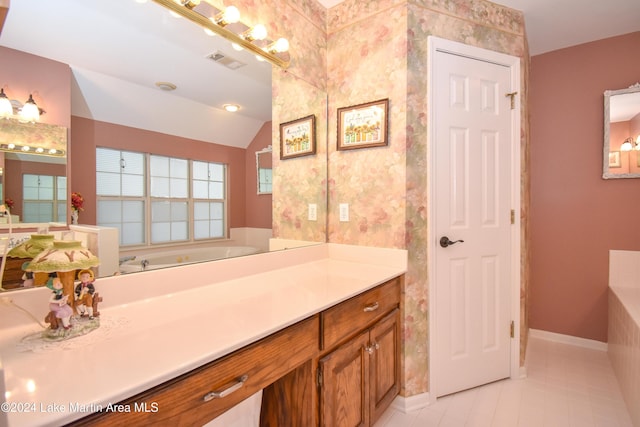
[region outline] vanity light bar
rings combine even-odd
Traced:
[[[19,153],[25,153],[56,157],[64,157],[66,154],[65,150],[60,150],[52,148],[48,149],[41,147],[35,147],[24,145],[2,143],[0,146],[0,151]]]
[[[284,69],[288,68],[290,62],[276,55],[278,51],[274,48],[268,48],[264,49],[252,43],[248,40],[228,29],[223,26],[217,24],[201,14],[172,0],[153,0],[154,2],[187,19],[225,38],[231,42],[236,44],[280,67]]]

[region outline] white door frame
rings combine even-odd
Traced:
[[[517,92],[511,117],[512,123],[511,146],[511,209],[515,211],[511,247],[511,314],[514,325],[514,335],[511,339],[510,377],[514,379],[523,377],[525,372],[520,369],[520,296],[521,270],[521,238],[520,234],[521,178],[520,138],[521,122],[520,104],[521,92],[520,58],[435,37],[428,36],[428,106],[435,105],[433,86],[434,62],[436,52],[444,52],[505,66],[510,69],[511,79],[511,87]],[[430,107],[428,117],[427,163],[429,176],[427,192],[428,210],[428,254],[429,324],[429,403],[434,403],[436,399],[434,383],[435,360],[436,314],[437,308],[436,304],[435,267],[435,255],[437,251],[437,238],[434,234],[435,210],[432,195],[436,194],[433,176],[435,169],[435,160],[432,154],[435,141],[434,112]]]

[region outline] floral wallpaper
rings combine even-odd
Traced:
[[[528,52],[522,13],[482,0],[346,0],[327,11],[314,0],[275,0],[238,0],[237,7],[251,11],[251,17],[269,23],[268,28],[289,39],[291,46],[291,66],[287,71],[273,70],[274,161],[277,165],[274,180],[274,236],[305,240],[326,238],[328,242],[408,249],[409,263],[403,296],[402,396],[410,396],[428,392],[429,347],[428,324],[429,284],[427,280],[427,214],[430,201],[426,199],[427,179],[426,149],[427,119],[427,36],[432,35],[508,54],[522,58],[522,217],[521,363],[523,358],[527,327],[526,304],[529,260],[527,218],[529,195],[527,96]],[[343,151],[336,150],[337,108],[389,98],[389,146]],[[278,124],[316,113],[319,145],[317,155],[280,161]],[[322,229],[320,216],[317,224],[305,220],[308,200],[317,200],[320,207],[323,197],[328,197],[327,230]],[[337,206],[341,203],[350,203],[350,222],[339,222]],[[322,150],[326,150],[328,165],[323,176]],[[325,177],[329,180],[323,188],[322,181]]]
[[[348,0],[328,11],[328,43],[329,143],[329,241],[333,242],[408,249],[409,263],[403,298],[403,396],[411,396],[429,391],[428,376],[428,323],[429,285],[427,281],[427,215],[429,203],[426,199],[427,179],[426,148],[427,124],[427,36],[432,35],[524,58],[528,57],[523,16],[518,12],[481,0],[428,0],[406,1],[394,0],[362,1]],[[335,150],[335,108],[385,97],[390,98],[390,147],[340,152]],[[525,215],[528,201],[527,132],[526,111],[523,107],[522,137],[523,213],[522,332],[526,331],[527,240]],[[351,223],[339,223],[335,206],[345,202],[351,203]],[[523,82],[527,80],[528,62],[522,62]],[[524,332],[521,347],[521,362],[527,336]],[[522,104],[526,106],[526,93],[522,93]]]
[[[279,238],[319,242],[326,242],[327,171],[326,152],[327,128],[327,93],[284,71],[275,71],[273,87],[273,110],[274,124],[272,129],[273,153],[273,204],[272,208],[273,224],[273,236]],[[280,140],[279,123],[284,123],[311,115],[315,114],[316,154],[280,160]],[[308,206],[311,202],[317,205],[317,220],[308,220]]]

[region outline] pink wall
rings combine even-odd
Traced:
[[[250,145],[246,148],[246,162],[245,166],[246,170],[246,226],[256,228],[272,228],[272,194],[257,194],[257,186],[256,153],[271,144],[272,130],[272,122],[267,122],[261,128]]]
[[[244,227],[246,223],[245,207],[246,203],[245,194],[246,185],[245,156],[247,150],[204,142],[133,128],[72,116],[71,151],[70,167],[72,171],[71,191],[80,192],[85,198],[85,211],[80,214],[81,223],[95,224],[96,218],[95,208],[90,208],[96,205],[95,152],[96,147],[103,147],[144,152],[152,152],[162,155],[227,163],[230,183],[229,195],[229,227]]]
[[[70,126],[71,80],[71,68],[66,64],[0,46],[0,85],[10,99],[15,99],[23,103],[28,99],[29,93],[33,95],[34,100],[38,106],[47,112],[40,117],[40,122],[68,127]]]
[[[608,253],[609,249],[640,250],[640,179],[602,180],[603,142],[603,91],[626,88],[638,81],[640,66],[640,31],[630,34],[580,45],[532,57],[530,78],[531,164],[531,259],[530,324],[532,328],[607,342],[607,303]]]

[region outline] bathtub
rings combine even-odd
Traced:
[[[258,248],[247,246],[221,246],[219,247],[211,247],[192,249],[186,249],[137,255],[132,258],[128,256],[126,261],[122,262],[119,269],[122,274],[127,273],[144,271],[186,264],[203,262],[254,254],[261,252]]]
[[[640,426],[640,406],[636,403],[640,401],[640,259],[640,251],[610,251],[608,310],[608,351],[612,366],[621,387],[622,394],[625,400],[634,426]]]

